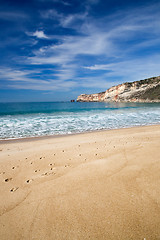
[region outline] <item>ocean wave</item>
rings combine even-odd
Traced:
[[[40,136],[56,135],[67,134],[106,129],[113,129],[137,126],[156,124],[160,123],[160,104],[153,107],[144,105],[139,107],[133,107],[129,106],[124,108],[110,109],[96,109],[96,111],[88,111],[66,112],[62,111],[51,113],[45,113],[29,114],[25,115],[21,114],[15,115],[5,115],[0,117],[0,139],[9,139]]]

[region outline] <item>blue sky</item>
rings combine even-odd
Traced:
[[[0,0],[0,24],[1,28],[0,35],[0,102],[13,101],[64,101],[76,98],[80,93],[94,93],[103,91],[112,86],[124,82],[137,80],[160,75],[160,1],[134,0],[135,1],[120,0],[80,0],[4,0]]]

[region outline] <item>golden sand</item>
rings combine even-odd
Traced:
[[[133,128],[89,133],[61,137],[45,138],[16,141],[8,141],[0,143],[0,240],[28,240],[32,239],[37,240],[83,240],[88,239],[93,240],[97,239],[114,240],[160,240],[160,126],[149,126]]]

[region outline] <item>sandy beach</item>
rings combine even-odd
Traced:
[[[66,136],[23,140],[17,141],[4,141],[0,143],[0,240],[6,240],[30,239],[39,240],[69,240],[89,239],[128,240],[156,240],[160,239],[160,125],[152,126],[96,132]]]

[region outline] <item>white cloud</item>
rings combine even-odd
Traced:
[[[60,25],[63,27],[68,28],[72,28],[77,30],[77,27],[81,25],[84,20],[85,22],[86,17],[87,19],[88,13],[86,10],[84,13],[70,14],[66,16],[61,17],[60,20]]]
[[[126,61],[110,64],[110,67],[108,64],[108,70],[110,70],[110,72],[106,73],[106,77],[110,78],[111,77],[120,77],[122,78],[124,82],[129,81],[134,81],[143,79],[155,76],[159,76],[160,74],[159,65],[160,67],[160,54],[156,54],[151,56],[146,57],[142,57],[138,59],[133,59]]]
[[[159,44],[159,33],[160,35],[159,23],[160,17],[154,6],[152,9],[146,8],[131,12],[122,12],[112,16],[96,20],[90,17],[86,11],[81,17],[77,14],[64,16],[56,11],[55,10],[51,10],[46,17],[56,16],[61,26],[64,27],[76,28],[79,23],[78,35],[74,36],[67,36],[61,35],[51,36],[52,39],[57,39],[59,43],[42,47],[37,51],[35,51],[33,57],[28,58],[28,63],[38,65],[50,64],[58,67],[59,71],[53,75],[65,85],[66,81],[71,81],[73,87],[79,86],[80,87],[101,89],[101,85],[105,88],[109,87],[113,84],[117,84],[123,81],[129,81],[141,79],[148,77],[159,75],[159,67],[160,57],[152,54],[141,56],[134,53],[146,48]],[[90,77],[90,70],[95,71],[100,71],[98,77]],[[86,56],[88,57],[88,63],[92,62],[92,57],[97,60],[93,65],[83,63],[83,58],[87,63]],[[144,36],[140,42],[139,40],[139,35]],[[83,77],[79,77],[79,71]],[[138,37],[138,41],[134,41]]]
[[[16,83],[12,85],[11,84],[7,85],[11,88],[20,89],[36,90],[45,91],[63,91],[61,92],[69,91],[71,88],[76,87],[77,87],[77,83],[73,81],[58,81],[50,80],[49,82],[45,83],[46,84],[40,82],[34,83],[29,83],[25,84],[25,85],[20,83]]]
[[[87,67],[84,67],[89,70],[87,71],[94,70],[102,70],[106,69],[107,71],[102,73],[102,78],[107,80],[112,79],[116,79],[114,80],[120,81],[119,79],[124,82],[129,81],[134,81],[143,79],[155,76],[159,76],[160,74],[159,66],[160,64],[160,54],[156,54],[151,56],[146,57],[142,57],[138,59],[131,59],[127,61],[122,61],[120,62],[103,65],[95,65]]]
[[[48,69],[49,73],[45,74],[42,70],[26,70],[22,69],[20,70],[9,68],[1,68],[0,71],[1,78],[7,82],[7,86],[11,88],[24,89],[42,90],[47,91],[47,90],[52,91],[52,90],[63,91],[67,91],[74,87],[78,86],[76,81],[72,80],[74,75],[74,71],[71,69],[67,69],[57,70],[55,71],[51,69],[50,70]]]
[[[62,13],[58,13],[58,11],[54,9],[48,9],[50,10],[41,11],[40,14],[41,12],[41,17],[44,18],[55,19],[59,21],[61,20],[62,17],[63,19],[63,14]]]
[[[62,4],[67,6],[71,6],[72,4],[66,1],[61,1]]]
[[[88,55],[93,56],[101,55],[105,55],[105,56],[110,54],[111,44],[107,39],[107,34],[94,32],[93,34],[86,36],[73,36],[67,37],[63,40],[61,44],[56,45],[52,45],[45,48],[40,48],[39,51],[34,52],[36,55],[27,59],[33,64],[65,64],[70,63],[75,61],[78,56]]]
[[[40,48],[40,50],[34,53],[36,55],[30,58],[30,62],[33,64],[43,64],[47,63],[54,64],[66,64],[72,62],[74,62],[77,57],[85,55],[96,56],[104,57],[104,62],[106,58],[123,58],[128,57],[131,52],[143,47],[147,46],[147,41],[149,45],[156,42],[158,43],[157,36],[158,32],[160,35],[159,22],[160,18],[156,11],[151,10],[147,8],[142,11],[138,10],[137,14],[134,8],[134,12],[118,13],[118,21],[117,19],[117,15],[114,15],[109,18],[104,18],[96,20],[89,17],[87,12],[85,12],[81,15],[79,14],[75,14],[64,16],[63,14],[59,14],[57,11],[53,10],[48,11],[47,17],[51,18],[51,15],[57,18],[60,25],[64,27],[75,28],[77,29],[79,36],[53,36],[50,38],[56,38],[59,40],[59,44],[55,45],[51,45],[46,47]],[[127,44],[131,41],[135,39],[139,35],[143,35],[142,43],[136,41],[132,44]],[[103,65],[102,63],[100,68],[105,70],[105,61]],[[152,36],[150,40],[148,36]],[[153,36],[150,35],[152,31]],[[95,64],[94,69],[97,67]],[[80,24],[78,28],[77,27],[78,24]],[[154,13],[154,19],[153,16],[153,11]]]
[[[98,64],[91,66],[84,66],[83,68],[91,70],[108,70],[109,69],[109,65],[108,64],[100,65],[96,65]]]
[[[45,34],[43,31],[38,31],[38,30],[31,35],[41,39],[47,39],[50,38],[46,35]]]
[[[42,83],[46,83],[46,81],[42,80],[38,79],[38,78],[39,77],[41,72],[40,71],[28,70],[17,70],[10,68],[1,68],[0,71],[1,76],[3,79],[4,80],[14,82],[26,82],[33,83],[37,81],[37,80]],[[36,75],[37,76],[37,79],[33,78],[31,77]]]
[[[96,19],[90,17],[87,11],[82,14],[73,14],[65,15],[53,9],[40,14],[45,18],[49,18],[58,21],[58,27],[69,28],[76,30],[76,35],[58,35],[48,36],[42,31],[37,30],[36,32],[27,34],[36,38],[49,39],[51,40],[56,39],[58,43],[40,47],[40,49],[32,52],[32,57],[28,57],[25,63],[35,65],[42,69],[38,71],[6,69],[0,71],[1,77],[7,81],[11,88],[43,90],[67,90],[80,87],[91,89],[100,89],[104,88],[104,90],[112,85],[115,85],[121,82],[137,80],[158,75],[160,75],[159,66],[160,60],[160,56],[152,52],[145,55],[141,55],[141,50],[150,48],[159,45],[160,27],[159,29],[160,16],[154,5],[152,8],[146,8],[138,10],[119,12],[108,17]],[[43,72],[43,64],[46,68],[49,63],[51,71],[47,74]]]
[[[60,13],[55,9],[48,9],[50,10],[41,11],[41,16],[42,18],[51,19],[57,21],[58,21],[58,26],[60,26],[64,28],[72,28],[76,30],[77,30],[78,25],[80,27],[87,17],[88,15],[88,11],[72,14],[67,14]]]

